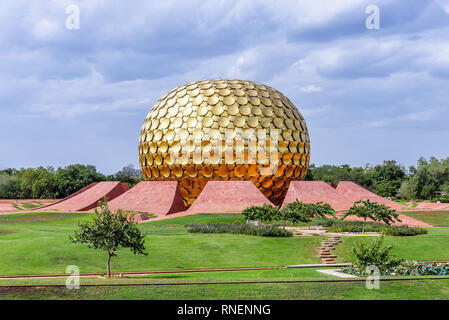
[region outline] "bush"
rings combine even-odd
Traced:
[[[251,206],[243,210],[242,213],[246,220],[253,221],[263,221],[268,222],[275,221],[279,219],[279,209],[270,205],[266,204],[262,205],[264,206]]]
[[[385,235],[394,236],[413,236],[423,234],[427,234],[427,230],[422,228],[414,227],[410,227],[406,225],[396,226],[392,226],[380,223],[372,222],[367,222],[365,226],[365,232],[377,232],[381,233]],[[328,228],[328,232],[353,232],[355,233],[363,231],[363,221],[351,221],[332,219],[316,220],[316,224]]]
[[[382,229],[381,233],[385,235],[396,236],[413,236],[423,234],[427,234],[427,230],[423,228],[414,227],[410,227],[406,225],[402,225],[400,226],[392,226],[386,227]]]
[[[321,219],[316,221],[316,224],[324,227],[329,228],[330,232],[363,232],[363,221],[350,221],[334,219]],[[367,222],[365,228],[365,232],[380,232],[388,226],[380,223],[371,222]]]
[[[422,263],[415,261],[407,261],[395,267],[392,267],[391,270],[385,271],[383,275],[386,276],[415,276],[438,275],[449,275],[449,264],[445,263]],[[346,268],[344,268],[343,271],[349,274],[360,276],[364,275],[359,272],[352,266]]]
[[[379,270],[380,274],[389,274],[393,269],[397,267],[402,263],[403,259],[398,258],[390,253],[392,246],[383,246],[383,236],[382,236],[369,244],[365,244],[361,242],[356,242],[353,248],[352,247],[352,252],[356,259],[356,263],[351,266],[353,270],[354,270],[361,275],[364,275],[368,266],[376,266]]]
[[[220,233],[241,234],[258,236],[275,237],[289,237],[294,236],[292,232],[275,226],[269,225],[264,225],[256,226],[251,224],[243,223],[209,223],[205,224],[190,224],[185,226],[189,228],[188,232],[193,233],[213,233],[217,234]]]

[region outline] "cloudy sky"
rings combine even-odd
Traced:
[[[260,0],[189,0],[167,1],[131,0],[127,1],[101,0],[68,1],[60,0],[2,0],[0,7],[0,169],[7,167],[63,166],[74,163],[92,164],[105,173],[113,173],[129,163],[138,165],[137,146],[140,127],[151,106],[165,93],[175,87],[191,81],[214,78],[237,78],[258,81],[274,87],[290,98],[304,116],[309,128],[312,147],[311,163],[363,165],[376,164],[388,159],[395,159],[406,166],[414,164],[420,156],[449,157],[449,0],[368,0],[288,0],[282,1]],[[368,30],[365,21],[369,15],[365,11],[368,5],[377,5],[380,10],[380,30]],[[75,4],[80,8],[80,29],[68,29],[66,7]]]

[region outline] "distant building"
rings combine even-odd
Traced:
[[[435,192],[436,196],[447,196],[447,192],[441,191],[437,191]]]

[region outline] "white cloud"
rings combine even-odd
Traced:
[[[312,84],[300,88],[300,91],[304,93],[308,93],[321,92],[323,89],[320,87],[313,84]]]

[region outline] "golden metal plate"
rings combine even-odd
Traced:
[[[217,116],[222,114],[224,110],[223,106],[220,104],[218,104],[212,107],[212,113]]]
[[[235,103],[235,98],[232,96],[226,96],[228,97],[224,97],[223,102],[225,104],[229,106]]]
[[[173,124],[174,128],[180,128],[182,126],[183,122],[182,118],[174,118],[173,120]]]
[[[211,127],[214,121],[213,120],[211,117],[205,117],[202,121],[202,125],[205,127]]]
[[[229,125],[230,121],[231,120],[227,117],[220,117],[219,121],[218,122],[221,128],[222,127],[227,127]]]
[[[187,126],[191,128],[195,128],[197,124],[197,122],[198,122],[196,118],[188,118],[186,122]]]
[[[239,107],[236,105],[230,105],[232,106],[228,106],[227,109],[228,114],[233,116],[237,115],[239,111]]]
[[[235,117],[234,121],[234,125],[237,127],[243,127],[245,123],[245,118],[238,116],[236,117]]]
[[[241,105],[246,105],[248,103],[248,99],[245,97],[237,97],[236,100],[237,103]]]
[[[259,121],[257,117],[251,117],[249,118],[248,118],[247,122],[249,126],[254,128],[258,126],[259,122]]]
[[[250,106],[248,105],[242,105],[241,107],[240,105],[239,111],[241,114],[246,116],[250,114],[251,112]]]

